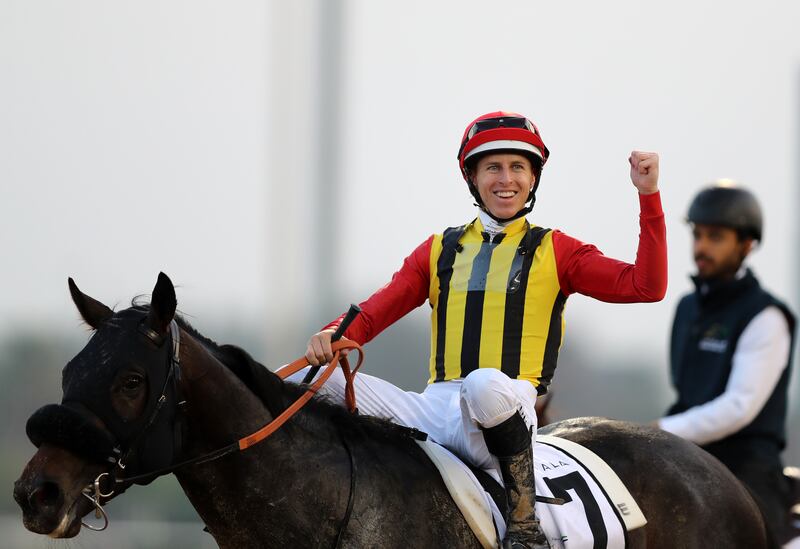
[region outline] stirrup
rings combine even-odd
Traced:
[[[545,544],[535,543],[532,545],[519,541],[510,541],[512,542],[505,541],[503,545],[502,549],[552,549],[548,542],[545,541]]]
[[[552,549],[545,533],[541,527],[540,522],[538,518],[532,521],[531,528],[528,530],[521,531],[517,529],[512,529],[509,523],[505,539],[503,540],[502,549]]]
[[[551,549],[551,546],[544,533],[539,527],[533,536],[529,536],[530,539],[510,539],[506,538],[503,542],[502,549]]]

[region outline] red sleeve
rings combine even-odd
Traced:
[[[429,296],[430,272],[430,254],[433,238],[433,234],[412,252],[404,261],[402,267],[392,277],[391,281],[371,295],[367,300],[359,304],[362,310],[345,332],[344,336],[363,345],[370,341],[386,328],[415,308],[423,304]],[[344,314],[324,327],[323,329],[334,328],[338,326],[343,318]]]
[[[659,192],[648,195],[639,195],[640,207],[640,229],[638,249],[635,263],[631,264],[604,256],[595,246],[585,243],[554,230],[553,241],[560,287],[566,296],[576,292],[607,302],[625,303],[658,301],[664,298],[667,285],[667,257],[666,232]]]

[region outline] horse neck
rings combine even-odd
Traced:
[[[189,434],[189,446],[197,446],[186,450],[209,450],[213,446],[232,441],[236,437],[243,436],[271,419],[270,414],[259,398],[250,391],[239,378],[198,341],[187,334],[184,338],[182,357],[182,367],[185,380],[183,386],[187,403],[186,417]]]
[[[270,437],[251,448],[204,464],[188,467],[175,473],[185,492],[220,546],[286,546],[299,531],[308,531],[315,520],[321,520],[327,505],[342,506],[342,488],[307,490],[316,500],[317,506],[310,502],[304,506],[311,515],[297,513],[298,496],[287,496],[287,489],[301,485],[332,486],[321,477],[337,469],[342,471],[341,484],[349,482],[349,460],[333,428],[323,422],[303,421],[301,426],[284,426]],[[188,406],[187,414],[186,457],[191,457],[220,448],[256,431],[272,419],[264,404],[223,364],[198,341],[187,335],[184,353],[185,387]],[[319,468],[319,455],[324,455],[332,464],[331,468]]]

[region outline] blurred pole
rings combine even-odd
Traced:
[[[308,336],[325,322],[346,308],[347,300],[337,299],[339,270],[336,246],[340,233],[336,224],[335,212],[340,209],[339,147],[340,135],[339,126],[341,67],[341,7],[339,1],[321,0],[274,0],[270,7],[269,101],[268,136],[267,201],[268,221],[266,279],[263,283],[267,286],[265,354],[271,368],[285,363],[303,353]]]
[[[794,352],[794,362],[790,376],[789,399],[789,414],[787,420],[787,445],[784,455],[784,464],[791,466],[800,466],[800,435],[797,427],[800,420],[800,348],[796,345]],[[795,149],[799,154],[795,156],[793,180],[795,181],[794,200],[795,207],[800,206],[800,66],[798,66],[796,85],[795,119],[797,126]],[[790,279],[795,290],[793,313],[800,314],[800,253],[798,253],[796,245],[789,244],[786,251],[794,256],[794,263],[790,262],[790,268],[794,270]],[[789,234],[794,234],[794,238],[790,238],[789,243],[796,243],[800,237],[800,223],[796,216],[791,216],[794,222]]]
[[[341,130],[342,90],[342,28],[343,24],[342,7],[343,2],[336,0],[317,0],[320,32],[319,55],[320,60],[318,94],[319,130],[317,135],[316,176],[318,207],[314,218],[317,223],[315,230],[315,251],[320,267],[326,271],[319,277],[317,309],[325,318],[345,312],[347,303],[338,303],[341,290],[338,254],[340,240],[345,234],[339,230],[345,204],[340,198],[343,192],[340,173],[341,140],[344,136]]]
[[[795,113],[795,117],[798,130],[796,136],[795,148],[798,153],[795,157],[794,169],[795,191],[795,208],[800,207],[800,64],[797,73]],[[795,390],[790,392],[790,405],[793,398],[796,418],[800,419],[800,345],[794,349],[794,368],[791,376]],[[795,301],[796,307],[793,312],[800,316],[800,254],[796,245],[789,245],[789,250],[794,250],[795,263],[794,267],[793,286],[796,290]],[[795,236],[790,242],[795,243],[800,242],[800,223],[797,216],[793,215],[789,217],[794,220],[793,232]],[[797,449],[797,455],[800,456],[800,437],[795,436],[794,444]],[[796,433],[796,426],[790,426],[795,427],[792,431]]]
[[[800,466],[800,435],[798,429],[798,422],[800,422],[800,345],[796,345],[794,351],[794,363],[790,378],[792,382],[790,386],[789,401],[790,411],[794,412],[790,417],[787,425],[788,437],[788,453],[794,461],[787,465]],[[795,148],[798,153],[795,157],[794,171],[795,191],[795,207],[800,207],[800,64],[797,73],[795,113],[795,118],[798,130],[796,136]],[[796,290],[795,301],[796,307],[793,312],[800,316],[800,255],[796,244],[789,246],[789,250],[794,250],[795,263],[794,267],[793,286]],[[793,229],[795,237],[789,241],[797,244],[800,239],[800,223],[797,216],[793,215],[789,216],[795,221]]]

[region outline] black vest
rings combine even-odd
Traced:
[[[699,280],[695,280],[697,291],[684,297],[679,304],[673,326],[671,342],[671,368],[672,382],[678,393],[678,401],[668,410],[668,415],[676,414],[714,399],[724,392],[732,367],[732,358],[741,334],[753,318],[769,306],[777,306],[787,318],[791,339],[789,360],[774,390],[764,407],[748,426],[722,440],[703,447],[723,461],[744,454],[776,457],[785,446],[785,426],[787,411],[787,392],[795,333],[795,318],[786,306],[762,289],[749,269],[743,278],[710,285],[704,288]]]

